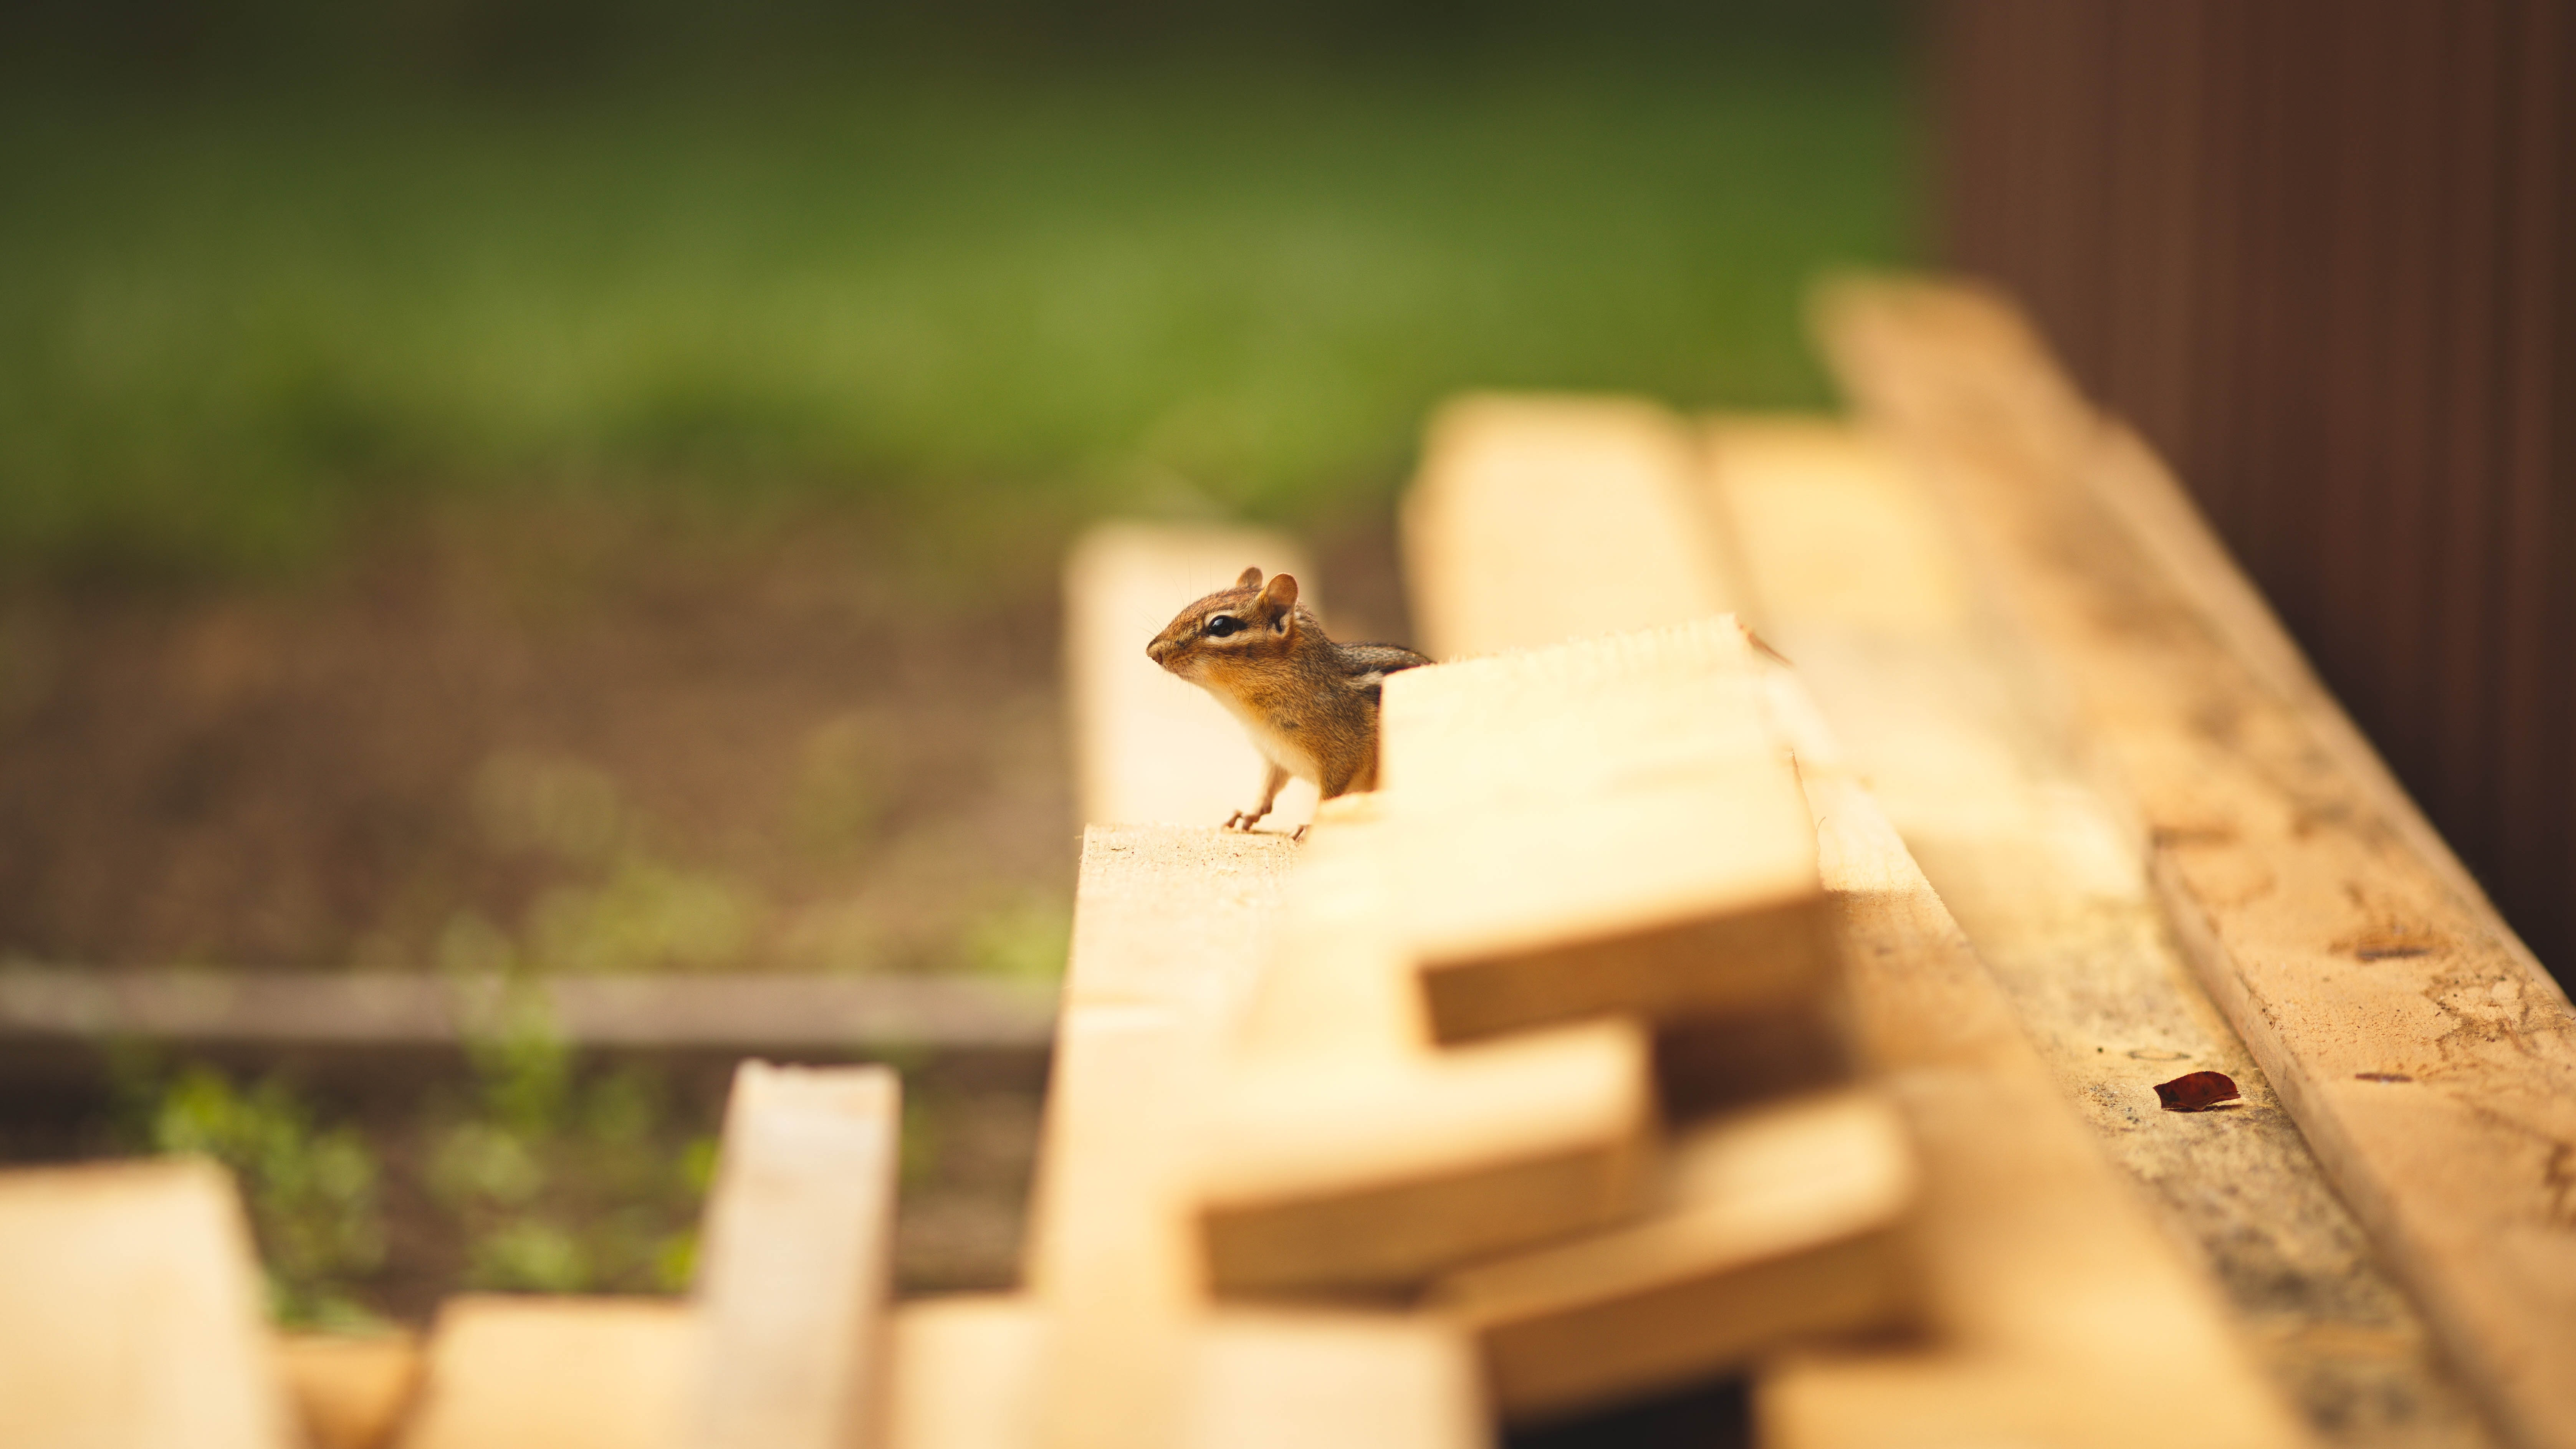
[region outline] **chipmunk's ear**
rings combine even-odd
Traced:
[[[1259,588],[1263,582],[1262,572],[1256,567],[1247,567],[1238,578],[1236,588]]]
[[[1292,575],[1283,573],[1272,576],[1256,600],[1256,604],[1270,620],[1275,631],[1285,632],[1298,598],[1298,584]]]

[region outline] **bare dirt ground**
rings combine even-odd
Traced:
[[[0,962],[341,969],[981,971],[1051,974],[1063,965],[1078,839],[1056,669],[1063,526],[986,517],[899,526],[856,509],[760,514],[561,504],[411,518],[363,530],[336,564],[292,579],[191,586],[104,579],[0,583]],[[897,1276],[909,1292],[1012,1283],[1038,1124],[1042,1063],[910,1062],[907,1161]],[[283,1069],[319,1124],[357,1127],[379,1161],[385,1259],[349,1289],[367,1310],[415,1322],[475,1275],[474,1257],[513,1230],[441,1197],[439,1157],[477,1089],[466,1070],[407,1063],[353,1081]],[[626,1147],[545,1146],[547,1188],[519,1207],[591,1244],[686,1229],[696,1205],[660,1168],[701,1147],[721,1105],[725,1063],[644,1068],[665,1105]],[[58,1160],[138,1151],[136,1130],[96,1081],[19,1094],[0,1118],[0,1160]],[[1314,538],[1338,633],[1405,637],[1389,529],[1375,520]],[[232,1062],[245,1091],[278,1063]],[[629,1202],[615,1185],[632,1177],[665,1184]],[[598,1271],[574,1287],[647,1286]]]
[[[338,565],[294,581],[187,588],[62,581],[0,590],[0,957],[95,965],[197,964],[327,969],[519,964],[545,969],[1053,970],[1060,965],[1077,843],[1057,677],[1059,527],[994,520],[900,527],[853,510],[786,515],[566,505],[410,520],[364,533]],[[1386,529],[1366,524],[1318,540],[1340,631],[1395,638],[1403,626]]]
[[[208,964],[325,969],[483,964],[502,954],[548,970],[1001,968],[1062,927],[1075,844],[1054,675],[1057,605],[1050,557],[989,556],[945,572],[860,515],[757,520],[565,508],[380,529],[329,572],[292,582],[181,590],[74,584],[17,590],[0,625],[0,954],[79,964]]]

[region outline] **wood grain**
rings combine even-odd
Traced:
[[[1997,989],[1861,785],[1849,776],[1812,701],[1792,686],[1776,695],[1775,723],[1797,748],[1806,803],[1816,824],[1820,872],[1848,970],[1863,1050],[1899,1103],[1924,1153],[1923,1262],[1936,1339],[1930,1347],[1803,1356],[1763,1375],[1757,1399],[1767,1441],[1798,1445],[2066,1442],[2149,1445],[2302,1443],[2300,1431],[2243,1363],[2221,1300],[2143,1213],[2066,1108]],[[1614,574],[1628,567],[1627,541],[1613,535],[1588,553],[1559,556],[1555,566],[1569,579]],[[1465,538],[1408,547],[1461,574],[1510,555]],[[1664,597],[1662,623],[1689,618],[1705,591],[1679,588]],[[1500,638],[1482,647],[1543,644],[1549,640]]]
[[[1866,790],[1853,777],[1804,692],[1783,675],[1783,721],[1797,740],[1827,888],[1835,897],[1864,1054],[1904,1112],[1922,1150],[1925,1300],[1934,1338],[1925,1347],[1807,1353],[1777,1363],[1758,1380],[1757,1415],[1765,1442],[1793,1446],[2081,1443],[2092,1445],[2297,1445],[2307,1438],[2248,1363],[2220,1296],[2161,1232],[2072,1115],[2002,995]]]
[[[293,1441],[288,1404],[273,1363],[262,1317],[260,1275],[232,1182],[222,1169],[200,1158],[0,1172],[0,1380],[0,1443],[32,1445],[201,1445],[213,1449],[283,1449]]]
[[[902,1123],[900,1079],[887,1067],[798,1068],[746,1060],[736,1070],[726,1113],[717,1174],[706,1209],[694,1304],[700,1322],[697,1398],[687,1443],[697,1449],[868,1449],[877,1442],[884,1410],[884,1331]]]
[[[1830,419],[1722,418],[1712,423],[1712,485],[1756,585],[1766,635],[1787,653],[1923,870],[2006,995],[2061,1088],[2109,1151],[2207,1260],[2272,1378],[2327,1443],[2360,1446],[2476,1445],[2487,1441],[2474,1407],[2444,1365],[2414,1307],[2381,1266],[2259,1069],[2200,989],[2162,922],[2135,833],[2083,769],[2039,667],[1977,600],[1950,523],[1925,485],[1886,441]],[[2248,1096],[2242,1107],[2205,1115],[2161,1112],[2151,1084],[2199,1068],[2227,1072]]]
[[[2351,1205],[2511,1439],[2527,1445],[2576,1445],[2576,1213],[2567,1164],[2576,1160],[2576,1016],[2386,779],[2357,760],[2358,740],[2327,698],[2285,669],[2276,629],[2246,601],[2190,584],[2172,549],[2141,543],[2138,513],[2103,503],[2153,461],[2083,404],[2016,316],[1984,297],[1922,284],[1847,287],[1826,305],[1824,330],[1838,370],[1869,415],[1941,489],[2020,627],[2063,680],[2081,724],[2150,843],[2153,877],[2190,958]]]

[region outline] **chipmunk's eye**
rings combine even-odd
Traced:
[[[1217,638],[1225,638],[1239,631],[1243,626],[1241,621],[1233,616],[1220,614],[1209,617],[1204,631],[1210,636]]]

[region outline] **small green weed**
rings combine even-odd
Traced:
[[[667,1145],[678,1132],[666,1084],[658,1075],[633,1067],[586,1075],[576,1072],[572,1051],[544,1016],[533,992],[505,995],[490,1024],[467,1044],[474,1094],[465,1107],[431,1129],[430,1188],[465,1236],[468,1286],[546,1292],[679,1291],[694,1261],[695,1221],[713,1151],[713,1138],[693,1135],[675,1153]]]
[[[218,1160],[233,1172],[244,1199],[266,1270],[272,1316],[283,1324],[338,1328],[364,1326],[374,1320],[356,1297],[357,1285],[382,1263],[385,1251],[378,1160],[362,1134],[350,1127],[320,1125],[311,1109],[284,1080],[272,1076],[246,1088],[210,1067],[192,1064],[164,1077],[147,1066],[128,1066],[121,1087],[129,1106],[125,1134],[139,1147],[158,1153],[198,1153]]]

